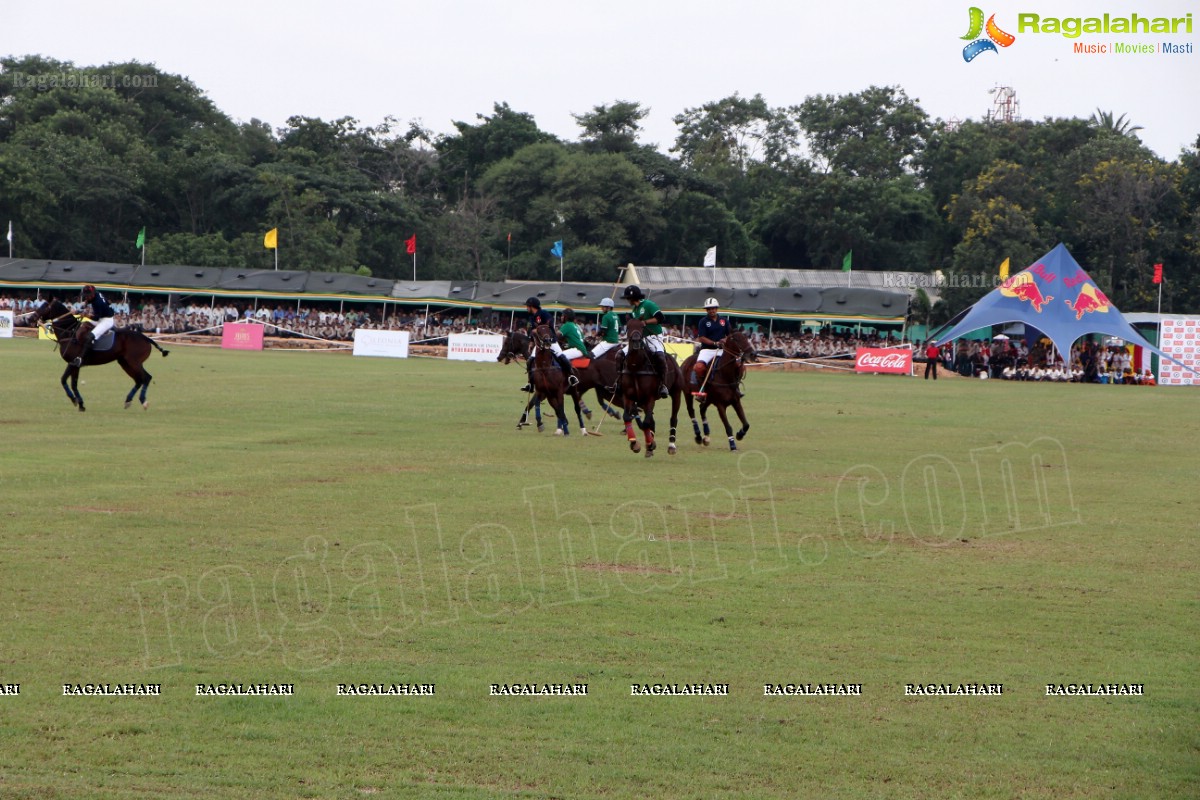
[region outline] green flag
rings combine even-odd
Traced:
[[[845,254],[843,258],[842,266],[842,270],[847,272],[851,271],[852,257],[852,249]]]
[[[136,240],[136,247],[141,250],[144,247],[146,230],[144,226],[139,233]]]

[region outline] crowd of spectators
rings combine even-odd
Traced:
[[[119,326],[138,328],[154,335],[220,336],[224,322],[255,321],[268,326],[267,336],[309,338],[339,342],[352,342],[355,328],[409,331],[414,343],[444,344],[448,335],[481,329],[502,330],[520,322],[523,315],[497,312],[482,317],[478,310],[453,309],[426,313],[424,309],[361,304],[348,310],[340,304],[284,305],[242,301],[219,304],[187,301],[170,304],[155,296],[143,298],[110,297]],[[1156,378],[1147,370],[1135,372],[1127,348],[1086,341],[1075,344],[1066,363],[1045,340],[1028,345],[1020,340],[999,339],[992,341],[958,341],[957,346],[945,345],[940,350],[944,368],[965,376],[983,376],[1008,380],[1104,383],[1126,385],[1154,384]],[[818,329],[804,328],[797,332],[755,331],[749,335],[761,358],[816,359],[853,355],[858,347],[910,346],[907,340],[892,335],[826,327]],[[0,295],[0,308],[22,313],[35,310],[46,300],[31,292],[14,296]],[[692,340],[693,330],[667,324],[664,335],[680,340]],[[585,337],[595,338],[596,320],[582,320],[580,325]],[[17,326],[32,326],[32,315],[17,318]],[[84,310],[81,301],[65,299],[74,310]],[[923,347],[918,347],[916,361],[923,361]]]
[[[1129,349],[1121,343],[1108,345],[1086,340],[1075,342],[1066,361],[1047,339],[1031,343],[1004,338],[991,341],[958,341],[956,348],[947,343],[940,350],[944,367],[964,376],[981,376],[1007,380],[1097,383],[1119,385],[1153,385],[1157,382],[1150,370],[1135,371]]]

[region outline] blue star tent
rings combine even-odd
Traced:
[[[1144,339],[1122,316],[1087,273],[1082,269],[1061,242],[1031,266],[1007,279],[999,286],[949,323],[949,330],[936,334],[936,342],[946,342],[982,328],[1005,323],[1020,322],[1044,332],[1060,353],[1069,353],[1073,343],[1082,336],[1097,333],[1115,337],[1147,349],[1162,357],[1179,363]]]

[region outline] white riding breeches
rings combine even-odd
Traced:
[[[95,321],[94,326],[91,332],[96,340],[113,328],[116,320],[112,317],[105,317]]]

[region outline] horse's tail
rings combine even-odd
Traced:
[[[141,333],[142,337],[144,338],[165,357],[169,355],[169,351],[160,346],[156,341],[143,333]]]

